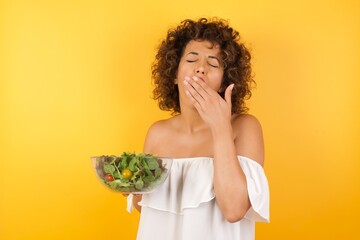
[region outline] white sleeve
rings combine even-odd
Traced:
[[[242,156],[238,156],[239,161],[246,178],[249,198],[251,203],[251,206],[244,218],[254,221],[259,222],[269,222],[269,188],[267,179],[263,168],[260,164],[255,161],[248,158]]]
[[[130,213],[132,212],[134,207],[133,202],[133,194],[129,194],[127,197],[127,206],[126,210]]]

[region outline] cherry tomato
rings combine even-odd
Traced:
[[[125,170],[124,168],[121,172],[122,176],[124,179],[128,179],[132,177],[133,174],[131,170],[127,168]]]
[[[110,182],[114,181],[114,177],[110,174],[106,174],[104,177],[105,180],[109,182]]]

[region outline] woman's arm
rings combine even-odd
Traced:
[[[155,154],[154,149],[155,144],[156,146],[156,140],[159,139],[155,137],[158,132],[160,124],[161,126],[160,121],[155,123],[149,128],[144,143],[143,152],[149,154]],[[135,194],[133,197],[133,203],[135,208],[141,213],[141,207],[138,203],[141,201],[142,197],[142,195],[140,194]]]
[[[196,77],[186,79],[184,83],[187,90],[187,94],[202,118],[208,125],[211,130],[213,140],[214,168],[214,191],[216,196],[216,200],[225,218],[230,222],[235,222],[242,219],[251,205],[250,203],[245,175],[240,165],[237,155],[242,155],[250,158],[262,165],[264,160],[263,153],[263,139],[260,125],[256,118],[250,115],[243,115],[231,116],[231,93],[233,85],[228,86],[225,91],[225,99],[223,99],[203,81],[199,81]]]
[[[140,194],[134,194],[133,197],[133,199],[132,199],[134,207],[141,213],[141,207],[142,206],[138,205],[139,200],[140,202],[142,198],[142,195]]]
[[[214,189],[217,202],[226,219],[230,222],[235,222],[241,220],[251,206],[248,194],[246,179],[239,162],[237,155],[248,157],[262,165],[264,161],[264,152],[262,132],[260,124],[255,117],[248,115],[241,115],[233,119],[233,124],[225,123],[220,127],[212,129],[214,148]]]

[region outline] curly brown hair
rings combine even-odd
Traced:
[[[245,100],[251,98],[251,86],[254,82],[251,69],[251,56],[249,50],[240,41],[240,37],[238,32],[229,26],[227,21],[217,18],[205,19],[207,18],[201,18],[196,21],[188,19],[182,21],[180,25],[168,31],[166,39],[162,41],[158,50],[155,61],[152,66],[152,76],[154,85],[153,98],[158,101],[160,109],[170,111],[174,114],[180,113],[179,91],[177,84],[173,84],[177,76],[177,72],[180,60],[187,44],[192,40],[208,41],[212,43],[220,46],[220,54],[223,66],[224,72],[220,95],[224,98],[224,93],[227,86],[234,83],[234,87],[232,91],[232,113],[245,113],[248,109],[245,104]]]

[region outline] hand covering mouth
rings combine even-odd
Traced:
[[[193,76],[199,79],[204,82],[206,81],[201,77],[197,76]]]

